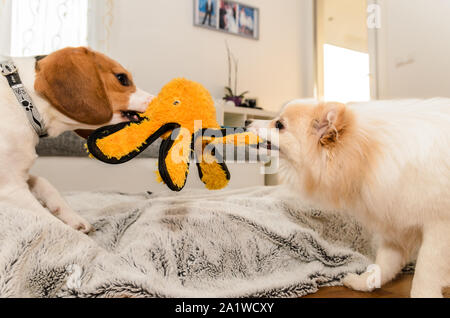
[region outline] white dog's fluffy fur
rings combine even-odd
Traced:
[[[437,98],[428,100],[412,100],[382,101],[344,105],[336,103],[305,104],[296,100],[285,106],[279,118],[269,122],[256,122],[249,126],[261,135],[264,128],[281,128],[276,135],[268,138],[272,143],[272,148],[279,147],[281,178],[294,185],[303,198],[323,207],[338,209],[352,214],[381,237],[381,243],[375,259],[381,274],[381,284],[391,281],[408,261],[417,259],[411,297],[442,297],[442,288],[450,285],[450,99]],[[374,288],[368,281],[372,273],[366,272],[361,275],[349,274],[344,280],[345,285],[357,290],[370,291]]]

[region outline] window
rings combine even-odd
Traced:
[[[0,6],[0,14],[2,18],[1,27],[3,30],[0,35],[0,45],[2,54],[14,56],[29,56],[47,54],[55,50],[68,46],[82,46],[88,44],[88,0],[4,0],[2,6]]]
[[[342,102],[357,101],[365,101],[370,100],[370,87],[369,68],[370,62],[368,53],[362,52],[328,44],[324,44],[323,49],[323,63],[324,67],[323,88],[323,99],[326,101],[338,101]]]

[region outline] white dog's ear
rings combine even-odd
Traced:
[[[314,120],[313,125],[314,132],[318,136],[319,142],[322,146],[332,146],[338,139],[347,125],[346,110],[345,106],[343,104],[335,103],[331,103],[325,105],[320,113],[319,118]]]

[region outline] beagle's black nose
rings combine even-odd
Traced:
[[[246,119],[244,123],[245,127],[247,127],[252,124],[253,120],[249,119]]]

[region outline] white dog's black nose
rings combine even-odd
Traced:
[[[246,119],[244,123],[245,127],[246,127],[250,126],[253,122],[253,120],[247,119],[247,121]]]

